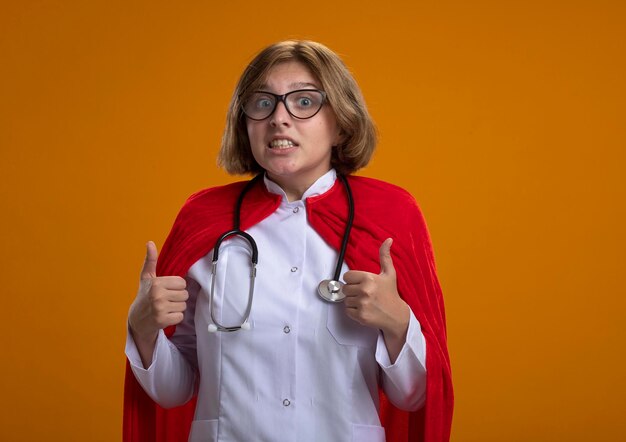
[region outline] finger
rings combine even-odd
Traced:
[[[167,298],[165,298],[171,302],[186,302],[189,298],[188,292],[185,290],[178,290],[176,291],[169,291],[167,294]]]
[[[349,285],[347,284],[343,286],[341,290],[343,294],[347,297],[354,297],[359,295],[360,291],[358,284]]]
[[[166,327],[169,326],[176,325],[182,322],[184,318],[184,314],[181,312],[174,312],[170,313],[165,317],[164,324],[162,324]]]
[[[395,275],[395,269],[393,265],[393,262],[390,251],[393,240],[392,238],[387,238],[382,244],[379,251],[380,258],[381,272],[379,273],[384,274]]]
[[[142,270],[141,269],[140,278],[145,279],[156,278],[156,266],[158,254],[156,246],[153,241],[149,241],[146,246],[146,255]]]
[[[181,277],[177,276],[162,276],[153,279],[152,284],[153,287],[157,287],[169,290],[185,290],[187,283],[185,279]]]
[[[346,308],[353,309],[357,308],[359,305],[359,301],[358,297],[354,296],[347,296],[344,300],[344,305]]]
[[[172,302],[168,305],[168,309],[170,313],[179,312],[184,312],[186,309],[186,303],[184,302]]]
[[[344,282],[347,284],[358,284],[362,282],[367,278],[368,272],[351,270],[344,273],[343,278]]]

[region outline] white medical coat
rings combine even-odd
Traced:
[[[154,401],[167,408],[181,405],[197,393],[198,399],[189,441],[297,441],[308,442],[331,441],[385,442],[385,434],[378,417],[378,386],[382,386],[389,399],[399,408],[414,410],[422,406],[426,386],[425,341],[418,321],[412,313],[405,343],[395,363],[391,364],[381,331],[360,325],[346,316],[344,304],[329,304],[315,294],[320,280],[332,277],[338,254],[308,225],[305,207],[306,198],[324,193],[332,187],[336,178],[335,170],[331,170],[312,185],[299,201],[289,202],[279,186],[266,178],[265,183],[269,191],[283,196],[280,206],[273,214],[248,230],[258,244],[259,260],[254,298],[250,319],[251,329],[247,331],[209,333],[206,328],[210,322],[211,252],[194,264],[188,271],[187,278],[190,297],[184,319],[170,340],[160,331],[150,367],[144,368],[130,333],[127,338],[126,353],[136,378]],[[249,288],[249,247],[244,239],[234,238],[222,244],[219,257],[214,304],[216,318],[224,325],[239,325],[247,304]],[[349,270],[344,262],[342,274]]]

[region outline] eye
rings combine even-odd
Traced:
[[[242,109],[246,116],[255,120],[261,120],[267,118],[274,110],[276,106],[276,98],[269,92],[258,91],[253,93],[247,98],[243,104]]]
[[[273,105],[273,100],[272,100],[268,97],[258,97],[255,102],[254,106],[259,109],[264,109],[271,108]]]
[[[298,109],[305,110],[313,108],[319,106],[321,100],[317,91],[311,91],[306,90],[302,91],[297,91],[290,96],[288,100],[290,105]]]
[[[306,97],[300,97],[297,103],[299,107],[309,107],[312,105],[312,101],[310,98]]]

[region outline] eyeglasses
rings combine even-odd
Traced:
[[[278,95],[270,92],[260,91],[254,92],[243,104],[242,109],[245,115],[250,119],[259,121],[267,118],[273,114],[279,102],[283,102],[289,114],[293,117],[299,119],[306,119],[311,118],[319,112],[326,98],[326,92],[314,89],[302,89],[292,91],[282,95]]]

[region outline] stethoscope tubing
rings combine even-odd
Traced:
[[[334,281],[339,281],[341,270],[344,260],[345,255],[354,218],[354,204],[353,197],[350,186],[346,177],[342,175],[337,175],[342,182],[346,191],[348,202],[348,217],[340,250],[333,278]]]
[[[253,299],[256,274],[256,269],[258,262],[258,247],[252,236],[244,231],[240,230],[240,221],[241,209],[245,195],[252,187],[258,181],[263,177],[262,172],[248,182],[240,194],[236,203],[233,218],[233,229],[226,232],[219,237],[214,247],[212,265],[212,279],[209,299],[210,307],[210,312],[212,323],[208,325],[208,332],[231,332],[250,328],[249,320]],[[223,326],[215,317],[214,310],[214,295],[217,276],[217,264],[219,256],[219,249],[223,241],[232,236],[238,236],[244,239],[249,243],[251,250],[251,263],[250,284],[247,307],[243,317],[243,322],[238,326]],[[347,178],[342,175],[337,175],[344,185],[348,201],[348,217],[334,274],[332,280],[322,280],[318,286],[318,293],[320,297],[327,301],[334,303],[343,301],[345,297],[341,290],[343,284],[339,280],[344,259],[354,218],[354,205],[353,196]]]

